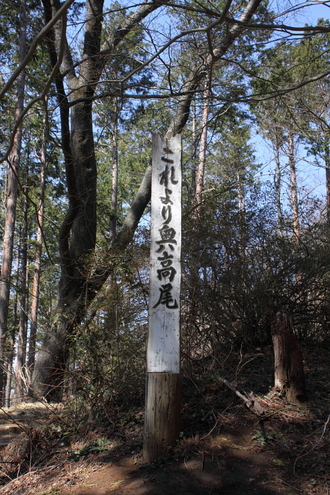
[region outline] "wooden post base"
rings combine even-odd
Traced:
[[[146,380],[146,409],[144,435],[144,444],[143,457],[145,463],[149,463],[167,455],[170,447],[174,447],[179,437],[180,431],[181,388],[181,379],[180,374],[152,372],[154,373],[147,373]]]

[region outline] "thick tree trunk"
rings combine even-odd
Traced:
[[[293,331],[292,320],[286,315],[278,312],[272,324],[272,335],[274,355],[274,386],[288,402],[297,403],[304,402],[306,398],[305,380],[302,355],[298,340]]]
[[[68,334],[71,334],[71,327],[67,328],[69,324],[64,319],[62,314],[60,322],[58,320],[56,330],[53,326],[43,339],[42,346],[39,351],[36,360],[29,394],[32,399],[39,400],[45,399],[50,402],[59,402],[62,400],[64,379],[66,367],[69,355],[69,347],[70,347]]]
[[[86,29],[83,47],[83,60],[79,67],[79,77],[76,76],[68,46],[63,58],[70,94],[71,106],[71,127],[68,118],[69,102],[65,95],[63,80],[60,75],[56,80],[59,106],[61,110],[62,144],[65,159],[69,204],[69,208],[60,232],[61,273],[57,311],[58,318],[45,337],[37,354],[29,394],[36,398],[44,397],[52,401],[61,401],[63,382],[69,354],[69,350],[72,345],[71,337],[85,316],[89,305],[112,271],[113,266],[103,267],[92,274],[92,265],[96,239],[96,183],[97,175],[94,142],[92,114],[93,95],[107,57],[127,34],[150,13],[157,9],[163,2],[144,4],[124,21],[122,25],[116,29],[106,45],[105,50],[101,51],[101,36],[103,0],[90,0],[87,4]],[[144,180],[119,235],[113,241],[111,249],[114,253],[126,249],[127,245],[131,241],[139,220],[150,198],[150,170],[147,170]],[[54,68],[58,62],[54,33],[48,37],[48,46],[52,64]],[[52,19],[52,3],[48,0],[43,0],[47,23]]]
[[[80,67],[80,77],[76,77],[73,67],[67,74],[71,101],[81,97],[82,101],[72,106],[71,127],[69,123],[68,102],[66,97],[62,77],[56,79],[58,99],[61,110],[62,145],[65,158],[69,205],[69,209],[61,227],[60,236],[61,276],[59,284],[59,295],[57,309],[58,318],[45,337],[36,358],[29,394],[34,397],[45,397],[49,400],[58,401],[62,399],[63,381],[69,353],[71,335],[86,313],[86,307],[91,297],[88,291],[92,259],[96,240],[96,184],[97,176],[94,146],[92,114],[92,100],[99,71],[97,57],[100,51],[103,0],[91,0],[87,5],[87,13],[86,32],[83,49],[84,53],[84,61]],[[50,57],[53,67],[58,63],[54,33],[48,40]],[[48,0],[44,0],[46,21],[50,21],[52,14],[52,5]],[[66,66],[71,63],[70,53],[66,52],[64,59]]]

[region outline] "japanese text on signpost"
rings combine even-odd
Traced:
[[[159,136],[153,136],[153,161],[151,215],[151,263],[150,286],[149,326],[147,362],[147,372],[161,372],[180,373],[180,318],[181,242],[181,137],[179,134],[170,140],[164,140]]]

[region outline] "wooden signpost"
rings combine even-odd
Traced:
[[[151,462],[166,455],[170,447],[175,445],[180,433],[180,413],[181,391],[180,368],[180,293],[181,269],[181,135],[177,135],[169,140],[154,135],[153,144],[151,212],[151,256],[148,345],[147,350],[146,402],[144,443],[144,462]]]

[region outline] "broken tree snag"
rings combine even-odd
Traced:
[[[169,448],[175,446],[180,434],[180,408],[181,386],[181,378],[179,373],[157,373],[147,373],[146,384],[146,388],[147,406],[145,412],[145,425],[143,458],[146,463],[152,462],[169,454]]]
[[[297,403],[306,401],[306,393],[302,354],[297,337],[293,331],[292,319],[283,313],[277,313],[271,327],[274,355],[274,388],[279,391],[288,402]]]

